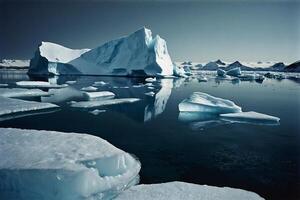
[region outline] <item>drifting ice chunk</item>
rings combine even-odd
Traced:
[[[240,75],[241,75],[241,71],[240,67],[236,67],[236,68],[231,69],[225,73],[227,74],[227,75],[236,77]]]
[[[98,88],[91,86],[87,86],[89,87],[84,87],[80,89],[83,91],[92,92],[93,91],[97,91],[98,89]]]
[[[158,184],[140,185],[134,186],[120,194],[115,200],[153,200],[151,199],[160,200],[180,200],[184,199],[195,200],[264,200],[260,196],[252,192],[247,191],[243,190],[226,187],[217,187],[213,186],[201,185],[194,184],[181,182],[170,182],[166,183]]]
[[[144,95],[150,96],[154,96],[155,94],[155,93],[151,91],[151,92],[144,93],[146,94]]]
[[[241,112],[241,107],[238,106],[233,102],[229,100],[224,99],[215,97],[201,92],[194,92],[190,97],[182,101],[179,105],[179,111],[196,112],[205,112],[217,114],[228,113]]]
[[[44,103],[29,101],[21,100],[17,99],[13,99],[4,97],[0,97],[0,116],[3,115],[12,114],[29,111],[34,111],[48,109],[52,108],[56,108],[59,106],[49,103]]]
[[[7,87],[8,85],[9,84],[0,83],[0,87]]]
[[[50,89],[48,92],[49,96],[43,97],[41,97],[41,101],[44,102],[55,103],[59,103],[66,102],[72,100],[84,100],[83,92],[75,89],[71,87],[66,87],[68,88],[54,89]]]
[[[221,69],[218,69],[217,71],[217,75],[222,77],[226,76],[226,71]]]
[[[232,122],[245,123],[249,123],[267,125],[278,125],[280,120],[280,118],[264,114],[255,112],[253,111],[249,111],[251,112],[230,113],[226,114],[222,114],[220,115],[221,119]]]
[[[104,82],[104,81],[96,81],[98,82],[94,82],[93,86],[103,86],[109,84]]]
[[[85,98],[89,100],[94,99],[109,98],[114,98],[115,96],[115,94],[109,91],[102,91],[100,92],[85,92],[84,94]]]
[[[102,110],[96,109],[92,111],[89,112],[94,115],[98,115],[100,113],[106,112],[106,110]]]
[[[75,84],[77,82],[75,81],[66,81],[67,84]]]
[[[69,86],[66,84],[61,85],[53,84],[48,83],[50,82],[38,81],[19,81],[15,83],[17,84],[15,85],[21,86],[19,87],[32,88],[61,88]]]
[[[59,200],[101,199],[107,197],[107,195],[115,195],[122,190],[136,183],[140,167],[140,163],[127,153],[115,147],[103,139],[91,135],[48,131],[9,129],[0,128],[0,176],[6,178],[1,178],[0,183],[0,190],[2,199],[16,199],[21,200],[36,199]]]
[[[88,108],[104,106],[117,104],[132,103],[139,101],[141,100],[137,98],[121,98],[119,99],[115,99],[103,100],[89,101],[85,101],[73,103],[70,105],[73,107],[84,108]]]
[[[156,80],[156,78],[154,78],[148,77],[150,78],[146,78],[145,81],[148,82],[155,82]]]
[[[39,89],[33,89],[15,88],[0,88],[0,96],[5,97],[12,97],[10,98],[19,97],[30,97],[47,96],[48,94],[48,93],[43,91]]]

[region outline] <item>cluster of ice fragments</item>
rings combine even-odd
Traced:
[[[224,99],[212,96],[208,94],[200,92],[195,92],[188,98],[183,100],[179,105],[179,120],[184,121],[193,122],[191,125],[192,129],[196,129],[196,130],[209,127],[213,127],[219,125],[231,123],[245,123],[265,125],[279,125],[280,118],[252,111],[248,112],[242,112],[242,109],[233,102],[229,100]]]

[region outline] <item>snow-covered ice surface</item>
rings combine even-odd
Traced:
[[[115,147],[101,138],[85,134],[55,132],[51,131],[25,130],[20,129],[0,128],[0,176],[1,174],[0,185],[1,196],[3,199],[18,200],[40,199],[55,200],[64,200],[103,199],[106,197],[115,195],[122,190],[136,183],[138,179],[138,175],[140,168],[140,163],[129,154]]]
[[[16,85],[20,87],[29,88],[61,88],[69,86],[66,84],[59,85],[57,84],[51,84],[50,82],[40,81],[20,81],[16,82]]]
[[[231,122],[246,123],[260,124],[267,125],[278,125],[280,120],[280,118],[264,114],[252,111],[248,112],[232,113],[222,114],[220,115],[221,119],[226,120]]]
[[[34,89],[16,88],[0,88],[0,96],[5,97],[12,97],[10,98],[19,97],[32,97],[43,96],[47,96],[48,94],[48,93],[39,89]]]
[[[233,102],[229,100],[224,99],[212,96],[208,94],[200,92],[194,92],[190,97],[182,101],[179,105],[179,111],[184,112],[182,111],[189,112],[205,112],[218,114],[227,113],[241,112],[241,107],[238,106]]]
[[[43,42],[39,47],[34,57],[31,61],[29,72],[31,74],[53,74],[57,75],[66,74],[103,75],[130,76],[143,76],[150,75],[155,76],[158,74],[165,76],[166,75],[173,75],[173,68],[174,66],[168,52],[166,42],[158,35],[152,38],[152,31],[146,28],[142,28],[127,36],[114,40],[108,42],[91,50],[86,49],[80,50],[74,50],[55,44],[47,42]]]
[[[104,106],[119,104],[132,103],[139,101],[141,100],[138,98],[121,98],[119,99],[113,99],[101,100],[87,101],[75,102],[71,104],[72,107],[85,108],[90,108]]]
[[[0,116],[4,115],[20,113],[24,112],[41,110],[55,108],[59,107],[58,106],[50,103],[43,103],[31,101],[27,101],[18,99],[13,99],[4,97],[0,97]]]
[[[182,182],[168,182],[168,183],[141,185],[134,186],[120,194],[115,200],[153,200],[151,199],[160,200],[213,200],[262,200],[264,199],[255,193],[239,189],[232,188],[226,187],[217,187],[205,185],[200,185]]]

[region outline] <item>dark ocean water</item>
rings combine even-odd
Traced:
[[[197,77],[186,79],[165,79],[154,82],[153,90],[139,84],[145,84],[144,79],[123,78],[119,77],[78,76],[70,77],[51,78],[51,81],[61,84],[68,80],[76,80],[77,82],[69,87],[61,90],[54,90],[54,96],[31,99],[36,101],[51,102],[60,105],[60,110],[46,114],[32,115],[0,121],[0,127],[8,127],[86,133],[98,136],[108,141],[119,148],[135,155],[142,162],[142,168],[140,174],[140,183],[158,183],[172,181],[183,181],[200,184],[234,187],[252,191],[267,199],[290,200],[300,199],[300,84],[292,80],[286,79],[281,80],[267,79],[262,83],[252,82],[234,82],[226,80],[217,80],[211,76],[207,82],[200,82]],[[219,97],[232,100],[245,111],[255,111],[275,116],[280,118],[280,125],[273,126],[242,123],[218,124],[205,123],[197,121],[179,120],[178,103],[196,91],[201,91]],[[99,87],[99,91],[106,90],[114,92],[117,97],[132,97],[141,98],[140,102],[103,107],[107,111],[96,115],[89,113],[92,109],[76,109],[69,106],[68,102],[80,99],[78,89],[91,85],[96,81],[103,81],[109,84]],[[14,87],[14,81],[30,79],[24,72],[12,71],[1,71],[0,76],[0,83],[9,83],[9,87]],[[155,91],[155,96],[151,97],[143,94],[150,91]]]

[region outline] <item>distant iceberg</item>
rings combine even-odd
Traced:
[[[204,185],[199,185],[190,183],[180,182],[169,182],[167,183],[156,184],[140,185],[134,186],[125,191],[118,196],[115,200],[153,200],[151,199],[160,200],[181,200],[185,199],[194,200],[262,200],[264,199],[255,193],[244,190],[226,187],[219,187]]]
[[[97,75],[136,76],[158,76],[156,75],[166,76],[173,75],[173,71],[174,65],[168,53],[166,42],[158,35],[152,38],[152,31],[146,28],[143,28],[127,36],[119,39],[113,40],[91,50],[87,49],[78,50],[74,50],[49,42],[42,42],[35,54],[34,58],[31,59],[30,66],[28,73],[31,74],[55,74],[53,75],[70,74]]]
[[[141,165],[136,159],[129,154],[115,147],[101,138],[86,134],[66,133],[51,131],[26,130],[6,128],[0,128],[0,177],[1,197],[4,199],[13,199],[24,200],[33,199],[66,200],[103,199],[114,196],[123,190],[137,183]]]
[[[179,105],[179,111],[182,112],[204,112],[217,114],[241,112],[241,107],[238,106],[233,102],[229,100],[224,99],[215,97],[205,93],[199,92],[194,92],[190,97],[182,101]]]

